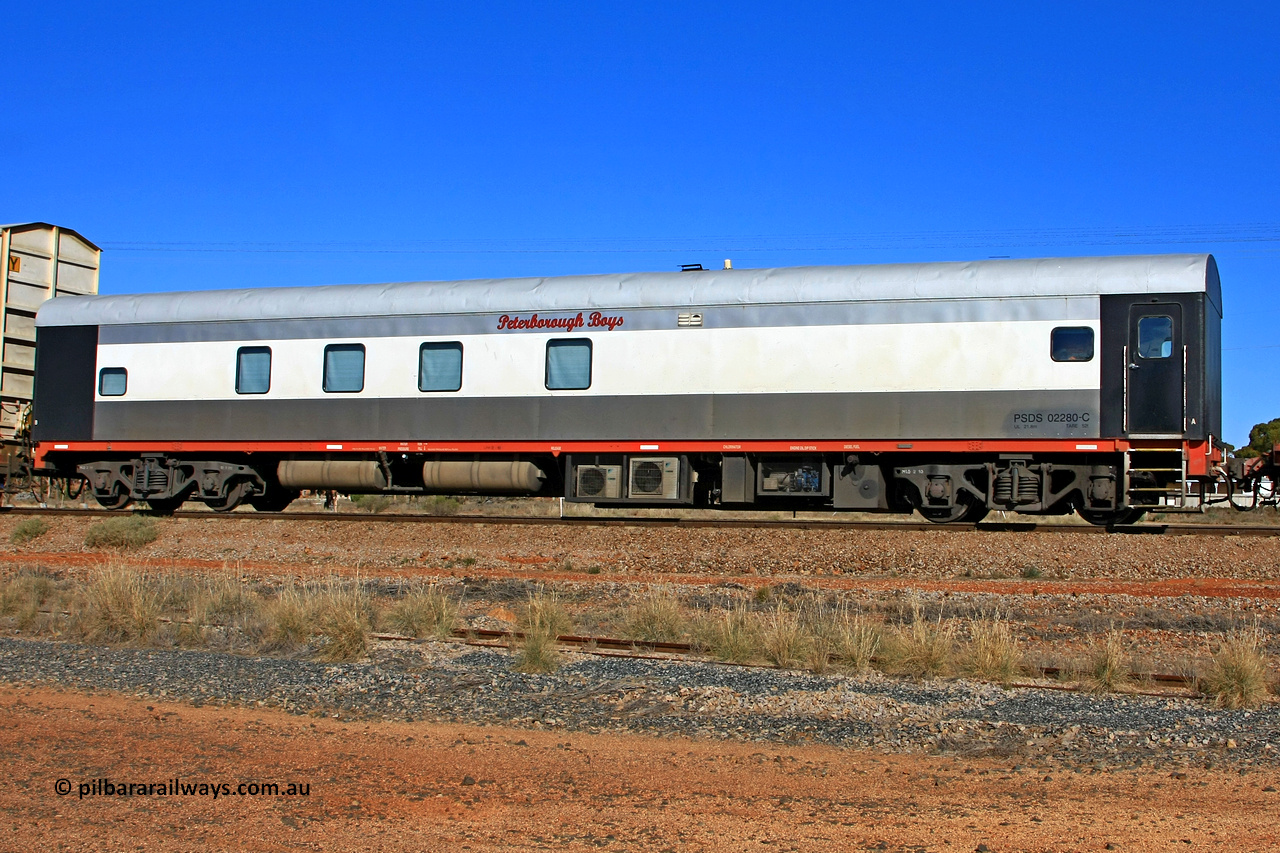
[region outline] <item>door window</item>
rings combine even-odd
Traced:
[[[1168,358],[1172,355],[1173,335],[1173,321],[1171,316],[1158,315],[1141,317],[1138,321],[1138,356],[1145,359],[1161,359]]]

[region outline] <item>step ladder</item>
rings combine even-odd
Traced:
[[[1132,447],[1125,454],[1125,481],[1129,505],[1148,508],[1154,511],[1172,513],[1198,513],[1202,511],[1201,502],[1197,500],[1193,506],[1190,499],[1199,495],[1192,494],[1187,472],[1187,461],[1184,446],[1180,443],[1176,445]]]

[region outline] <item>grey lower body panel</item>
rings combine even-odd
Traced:
[[[115,401],[95,403],[93,437],[97,441],[601,441],[898,440],[1096,438],[1099,434],[1099,391],[1020,391],[638,396],[592,397],[363,399],[352,397],[300,400],[251,399],[224,401]]]

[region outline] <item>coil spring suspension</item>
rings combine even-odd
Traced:
[[[133,479],[133,490],[135,494],[150,494],[167,491],[169,483],[169,473],[165,468],[151,460],[145,460],[143,464],[135,469]]]
[[[1023,464],[1015,463],[997,475],[993,490],[993,498],[996,503],[1009,505],[1034,503],[1040,500],[1040,476],[1028,470]]]

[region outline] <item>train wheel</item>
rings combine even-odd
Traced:
[[[987,505],[974,502],[960,503],[953,507],[940,509],[920,507],[919,511],[924,518],[935,523],[976,523],[986,517],[989,511]]]
[[[203,498],[204,503],[212,510],[218,512],[228,512],[234,510],[243,502],[252,490],[252,485],[246,481],[241,481],[230,485],[224,498]]]
[[[107,494],[96,492],[94,494],[95,500],[104,508],[113,510],[122,509],[128,506],[132,503],[132,499],[129,493],[118,488]]]
[[[1146,509],[1136,508],[1129,508],[1117,510],[1094,510],[1082,509],[1078,510],[1079,515],[1088,523],[1099,526],[1127,525],[1137,523],[1146,513]]]
[[[301,496],[301,492],[297,490],[288,490],[278,489],[274,492],[269,490],[267,494],[249,498],[248,502],[257,512],[282,512],[288,505]]]

